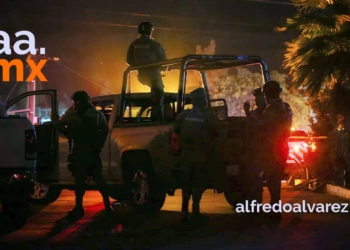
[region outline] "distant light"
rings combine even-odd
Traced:
[[[290,129],[293,131],[296,129],[293,127]]]

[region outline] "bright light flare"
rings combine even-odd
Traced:
[[[293,147],[295,152],[299,152],[299,146],[296,145]]]

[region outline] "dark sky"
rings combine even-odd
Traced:
[[[217,54],[230,54],[259,55],[268,63],[270,70],[284,71],[281,65],[283,58],[284,43],[292,39],[296,35],[285,33],[274,33],[274,27],[281,25],[287,17],[293,16],[294,8],[289,1],[247,0],[106,0],[0,0],[0,29],[6,31],[13,37],[15,32],[21,30],[29,30],[35,34],[38,47],[45,47],[48,55],[61,58],[60,64],[49,62],[43,71],[50,82],[42,84],[41,88],[58,88],[62,99],[64,93],[69,94],[78,89],[84,88],[99,95],[99,85],[104,84],[115,92],[119,92],[123,71],[126,66],[125,61],[125,56],[129,43],[137,37],[137,26],[141,21],[148,20],[155,25],[154,38],[161,43],[166,50],[168,58],[180,57],[195,52],[196,45],[206,46],[212,38],[217,43]],[[14,83],[3,83],[0,87],[0,94],[4,96],[8,94]],[[17,89],[17,93],[24,90]]]

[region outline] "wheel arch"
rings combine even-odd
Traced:
[[[155,172],[153,167],[152,160],[150,152],[146,149],[136,149],[134,150],[128,150],[124,152],[123,153],[121,159],[122,170],[123,178],[124,180],[128,181],[132,180],[134,171],[141,170],[142,170],[146,171],[149,176],[150,174],[150,178],[155,176]]]

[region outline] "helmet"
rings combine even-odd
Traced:
[[[90,98],[86,91],[81,90],[76,92],[72,95],[71,100],[73,100],[74,102],[81,101],[88,101]]]
[[[207,107],[208,103],[208,96],[206,93],[204,88],[200,87],[199,87],[194,90],[190,92],[191,102],[193,106],[200,107]]]
[[[205,88],[199,87],[194,90],[190,92],[190,96],[192,100],[194,99],[198,100],[196,99],[204,99],[208,97],[208,96],[205,91],[204,89]]]
[[[149,22],[148,21],[144,22],[143,21],[140,25],[139,23],[138,30],[138,34],[143,35],[150,35],[151,33],[154,29],[153,25]]]
[[[282,91],[282,89],[280,85],[277,81],[267,81],[263,87],[263,92],[268,96],[278,97],[279,95]]]
[[[262,88],[257,88],[252,91],[252,95],[256,97],[257,96],[263,96],[264,94],[262,90]]]

